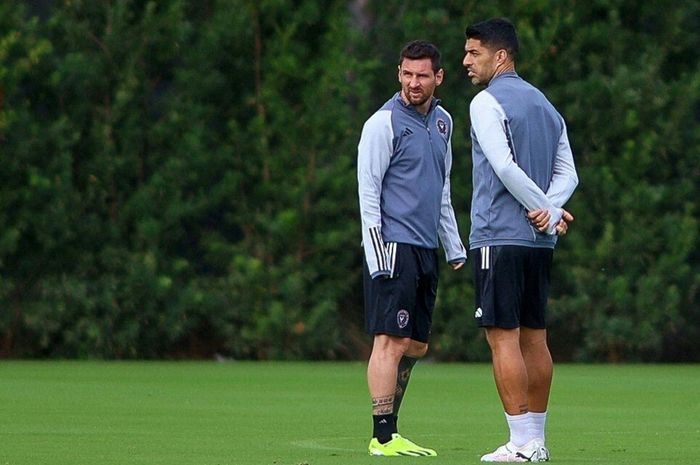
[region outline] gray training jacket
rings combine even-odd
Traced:
[[[451,138],[453,127],[451,115],[439,105],[439,100],[434,98],[427,114],[423,115],[402,100],[398,92],[365,122],[358,147],[358,184],[364,254],[371,276],[391,275],[393,259],[386,244],[396,242],[434,249],[442,242],[448,262],[466,261],[466,252],[460,237],[451,201],[449,179],[452,161]]]
[[[470,249],[488,246],[509,245],[554,248],[557,239],[554,229],[563,214],[561,208],[571,196],[578,183],[578,179],[564,121],[560,114],[540,91],[513,72],[506,72],[493,78],[487,87],[475,96],[470,105],[473,169],[473,193],[471,211]],[[549,210],[551,217],[548,233],[540,233],[529,222],[526,212],[540,208]]]

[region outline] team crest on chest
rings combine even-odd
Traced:
[[[446,121],[442,119],[438,119],[437,122],[437,128],[440,134],[444,136],[446,136],[448,131],[448,127]]]

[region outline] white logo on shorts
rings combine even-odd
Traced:
[[[404,328],[408,325],[409,319],[409,313],[407,310],[401,309],[397,314],[397,321],[399,328],[403,329]]]
[[[477,318],[481,318],[482,316],[482,310],[480,306],[476,311],[474,317]]]

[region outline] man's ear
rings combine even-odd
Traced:
[[[399,82],[401,82],[401,65],[398,65],[397,68],[398,69],[397,76]]]
[[[436,86],[439,86],[442,82],[444,78],[444,69],[442,68],[438,70],[435,75],[436,79]]]
[[[508,61],[508,54],[506,50],[504,49],[499,49],[496,53],[496,57],[498,64],[502,64]]]

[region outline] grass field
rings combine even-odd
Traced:
[[[385,463],[459,465],[479,463],[479,456],[505,441],[505,424],[488,365],[418,364],[402,408],[401,433],[440,452],[437,458],[371,458],[365,454],[371,426],[363,363],[133,362],[0,362],[0,465],[130,465],[231,464],[258,465],[352,465]],[[559,365],[556,369],[548,427],[548,443],[554,464],[660,464],[693,465],[700,463],[700,365]]]

